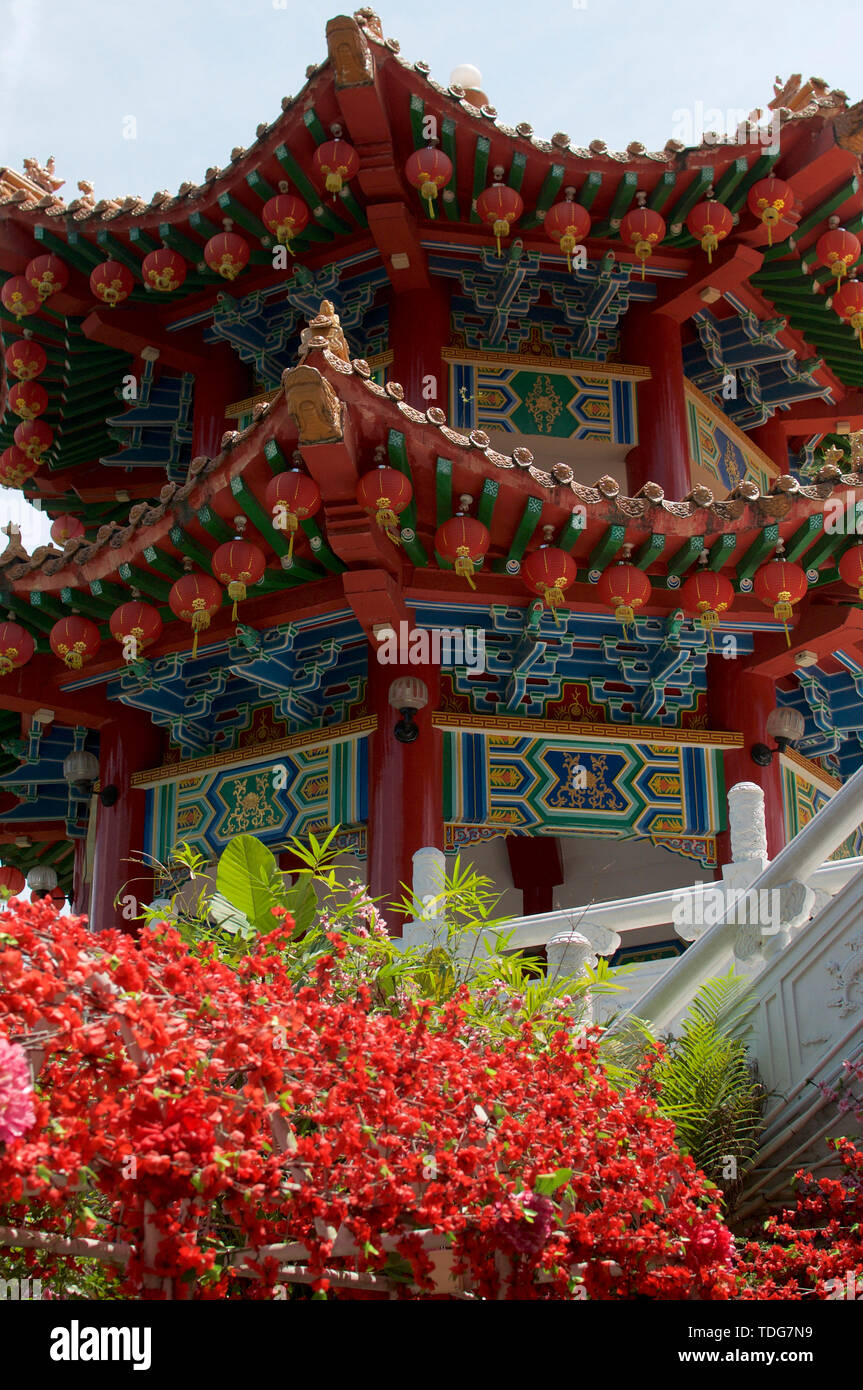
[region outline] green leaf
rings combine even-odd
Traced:
[[[259,931],[267,932],[276,926],[271,912],[274,906],[287,905],[284,881],[274,856],[269,849],[253,836],[239,835],[228,845],[219,860],[216,880],[218,892]]]
[[[573,1170],[569,1168],[561,1168],[552,1173],[539,1175],[533,1183],[533,1190],[536,1195],[551,1196],[561,1187],[566,1185],[571,1179],[573,1175]]]

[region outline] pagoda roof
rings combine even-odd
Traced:
[[[236,516],[244,517],[245,536],[264,548],[269,565],[262,585],[248,594],[250,621],[270,626],[309,606],[344,607],[348,571],[380,570],[398,580],[406,601],[448,592],[480,606],[502,601],[526,608],[534,601],[518,576],[521,560],[548,525],[578,564],[578,582],[567,598],[575,608],[597,603],[594,585],[602,569],[629,545],[654,586],[649,608],[674,609],[676,588],[706,550],[711,569],[724,570],[740,594],[736,608],[765,620],[767,613],[751,596],[752,575],[783,541],[786,556],[810,570],[810,604],[849,604],[852,592],[839,580],[835,561],[849,538],[823,526],[832,506],[853,507],[863,496],[863,465],[849,474],[828,463],[810,485],[783,474],[764,492],[747,480],[721,498],[698,486],[684,500],[667,500],[658,484],[647,483],[636,497],[627,497],[612,476],[601,477],[592,488],[577,481],[567,462],[540,468],[527,448],[501,454],[481,429],[467,433],[451,428],[443,410],[411,408],[399,383],[378,384],[364,360],[346,361],[313,331],[302,364],[287,370],[275,398],[257,403],[250,426],[226,434],[218,457],[194,459],[185,482],[166,484],[157,502],[134,504],[125,522],[103,526],[94,540],[69,540],[63,550],[46,545],[29,557],[13,534],[0,562],[4,602],[29,626],[44,650],[45,634],[57,618],[78,610],[102,623],[135,590],[161,608],[167,625],[159,650],[178,649],[189,642],[189,630],[164,607],[170,585],[188,562],[210,573],[212,551],[236,531]],[[274,529],[262,500],[267,481],[291,460],[304,461],[324,493],[324,514],[303,524],[290,564],[286,538]],[[415,498],[404,518],[403,546],[393,547],[355,502],[356,481],[374,457],[409,475]],[[491,547],[472,594],[434,550],[435,530],[466,494],[491,534]],[[105,670],[123,667],[118,648],[110,647],[94,663]],[[230,631],[225,609],[215,621],[214,632]]]
[[[432,79],[427,63],[407,61],[370,9],[329,21],[327,60],[309,69],[308,81],[247,149],[235,149],[226,168],[208,170],[203,184],[185,184],[175,193],[96,200],[91,186],[82,180],[79,197],[65,204],[53,168],[28,159],[26,175],[0,168],[0,276],[19,273],[32,255],[54,250],[71,269],[69,285],[20,326],[0,309],[0,328],[7,339],[28,326],[49,353],[49,414],[56,440],[39,475],[24,487],[53,513],[83,505],[91,531],[102,522],[124,525],[124,503],[117,503],[117,467],[126,467],[121,490],[134,504],[150,500],[179,469],[169,444],[139,448],[116,403],[118,383],[142,344],[157,343],[163,369],[196,377],[207,365],[199,334],[226,299],[224,282],[202,262],[205,242],[228,216],[252,244],[250,265],[231,289],[246,303],[259,291],[265,299],[330,265],[358,264],[399,292],[424,284],[435,252],[458,243],[459,255],[481,259],[491,241],[473,206],[498,164],[525,201],[525,212],[515,230],[527,256],[556,272],[566,262],[542,229],[544,213],[570,186],[590,213],[589,255],[632,269],[635,255],[619,240],[620,221],[640,191],[668,223],[668,234],[651,259],[651,276],[672,278],[709,267],[686,225],[686,215],[711,187],[738,221],[713,264],[716,277],[734,260],[737,309],[722,299],[714,313],[768,319],[794,359],[803,396],[815,393],[832,406],[863,385],[863,355],[852,331],[829,309],[828,272],[815,266],[815,243],[835,214],[851,232],[863,230],[863,107],[817,78],[778,85],[767,110],[779,118],[779,137],[751,127],[742,141],[729,133],[686,147],[676,140],[653,152],[635,140],[622,152],[610,152],[600,139],[579,147],[561,132],[541,140],[525,122],[510,127],[480,98]],[[259,215],[283,179],[310,206],[310,226],[295,242],[299,268],[287,283],[273,271],[270,239]],[[433,219],[403,173],[409,153],[425,144],[423,125],[433,115],[455,175],[440,199],[440,215]],[[799,216],[792,236],[768,247],[767,230],[746,211],[747,191],[771,171],[791,183]],[[311,156],[337,125],[361,157],[358,175],[337,199],[324,193]],[[180,252],[190,269],[177,293],[159,296],[139,282],[142,257],[164,244]],[[95,302],[87,282],[91,268],[111,256],[131,268],[137,283],[128,302],[112,310]],[[160,405],[165,441],[182,439],[186,424],[179,388],[175,400]],[[0,423],[0,449],[12,439],[10,417]],[[118,431],[132,441],[117,454]]]

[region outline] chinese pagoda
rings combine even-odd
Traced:
[[[13,527],[0,560],[0,878],[63,891],[97,928],[123,924],[157,894],[174,845],[187,841],[211,863],[235,835],[252,832],[273,847],[338,825],[340,850],[377,897],[400,898],[416,850],[435,846],[489,873],[516,914],[714,877],[727,856],[725,787],[745,779],[765,788],[770,853],[775,853],[863,762],[863,536],[855,523],[863,489],[862,108],[819,81],[793,78],[739,130],[651,152],[635,141],[622,153],[502,123],[469,67],[441,85],[363,10],[327,23],[327,56],[250,147],[177,192],[97,201],[88,182],[66,203],[51,162],[0,171],[0,479],[51,515],[53,543],[28,555]]]

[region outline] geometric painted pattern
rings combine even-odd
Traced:
[[[765,467],[758,451],[741,438],[742,432],[733,427],[719,408],[687,383],[687,422],[693,484],[706,486],[718,494],[732,490],[743,481],[754,481],[762,492],[768,492],[776,474]]]
[[[832,798],[836,791],[809,779],[802,770],[783,759],[782,770],[782,790],[786,837],[786,843],[792,839]],[[847,837],[829,857],[832,860],[863,856],[863,824]]]
[[[365,735],[340,741],[287,749],[257,757],[250,748],[249,759],[175,780],[161,781],[148,791],[149,851],[158,862],[167,863],[171,848],[178,842],[187,842],[208,860],[216,857],[237,834],[253,834],[268,845],[282,844],[290,837],[324,833],[332,826],[350,827],[367,820],[368,740]]]
[[[721,753],[717,748],[580,738],[577,744],[566,738],[455,730],[444,730],[444,818],[448,822],[506,834],[597,835],[621,838],[640,836],[709,865],[715,861],[715,837],[724,827],[724,788]]]
[[[487,363],[452,363],[450,411],[458,428],[477,428],[568,439],[603,441],[629,445],[637,443],[634,379],[562,371],[558,369],[538,370]]]

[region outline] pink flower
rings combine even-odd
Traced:
[[[0,1036],[0,1141],[9,1142],[26,1132],[36,1122],[32,1100],[33,1093],[28,1062],[24,1050],[17,1044],[12,1044]]]

